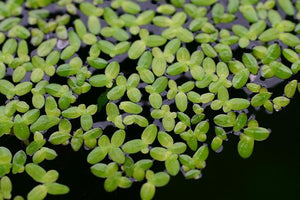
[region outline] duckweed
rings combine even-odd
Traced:
[[[109,192],[122,188],[128,188],[136,182],[141,182],[140,197],[145,200],[154,198],[156,190],[172,181],[171,177],[182,173],[186,179],[199,179],[210,151],[221,152],[231,133],[238,136],[237,152],[243,158],[249,158],[254,150],[255,143],[263,141],[270,137],[271,130],[260,126],[251,114],[256,110],[265,110],[270,113],[281,110],[289,104],[300,89],[296,74],[300,71],[299,2],[288,0],[269,1],[243,0],[179,0],[163,1],[131,0],[95,1],[69,0],[8,0],[0,3],[0,98],[4,100],[0,106],[0,135],[3,140],[12,136],[23,143],[16,152],[4,146],[0,146],[0,198],[20,200],[25,198],[11,195],[16,193],[9,177],[21,173],[26,173],[38,184],[28,192],[27,200],[43,200],[48,195],[64,195],[73,189],[57,182],[59,174],[55,169],[47,171],[42,167],[60,155],[57,145],[77,151],[85,148],[88,153],[86,160],[91,166],[90,171],[97,177],[105,179],[104,188]],[[284,84],[282,95],[275,94],[269,82],[274,80]],[[156,167],[163,162],[164,169],[156,172]],[[57,12],[50,7],[59,8],[63,13]],[[150,10],[143,5],[151,4]]]

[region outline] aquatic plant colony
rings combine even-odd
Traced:
[[[279,111],[289,104],[295,93],[300,89],[296,76],[300,68],[300,1],[282,0],[172,0],[168,1],[94,0],[7,0],[0,2],[0,141],[12,136],[22,142],[18,151],[12,151],[4,142],[0,149],[0,199],[29,200],[42,200],[48,195],[64,195],[73,189],[57,181],[60,173],[54,169],[46,171],[42,166],[43,161],[55,159],[60,152],[55,150],[56,145],[62,145],[77,152],[82,148],[89,152],[86,160],[90,165],[90,171],[97,177],[104,179],[104,189],[109,192],[122,188],[128,188],[137,182],[141,182],[140,197],[144,200],[152,199],[157,188],[165,186],[173,176],[181,174],[187,179],[199,179],[210,151],[220,151],[229,134],[238,137],[237,151],[243,159],[251,156],[255,143],[269,138],[270,130],[260,126],[253,113],[260,109],[270,113]],[[12,196],[13,184],[10,178],[19,173],[27,173],[37,184],[26,196]],[[286,83],[281,95],[273,95],[274,86],[270,82]]]

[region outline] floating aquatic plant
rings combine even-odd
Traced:
[[[239,137],[237,152],[243,158],[251,157],[256,143],[267,139],[271,130],[260,126],[252,112],[256,109],[262,109],[270,113],[279,111],[288,105],[300,87],[296,75],[300,69],[300,23],[300,1],[282,0],[228,0],[180,0],[162,1],[132,0],[94,1],[74,0],[8,0],[0,2],[0,98],[2,103],[0,107],[0,138],[14,137],[23,143],[15,153],[9,146],[0,146],[0,199],[31,200],[42,200],[48,195],[61,195],[72,192],[72,188],[56,182],[60,174],[55,170],[45,170],[42,166],[46,159],[50,162],[59,155],[54,145],[62,145],[75,151],[85,148],[89,152],[86,160],[91,166],[90,170],[96,177],[103,178],[105,191],[111,192],[118,188],[128,188],[136,182],[142,182],[140,197],[145,200],[154,198],[156,188],[164,186],[175,176],[181,173],[188,179],[199,179],[210,151],[221,152],[223,145],[228,139],[227,135],[233,134]],[[38,184],[28,192],[27,197],[13,196],[14,184],[9,178],[19,173],[26,173]],[[277,80],[286,83],[281,96],[275,96],[270,85],[266,84],[265,80]],[[156,166],[162,163],[165,169],[157,170]],[[135,133],[129,133],[130,126],[136,129]],[[246,94],[237,96],[235,90]]]

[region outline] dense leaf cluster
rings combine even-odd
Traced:
[[[49,195],[61,195],[69,192],[69,187],[56,182],[59,175],[56,170],[45,171],[39,164],[46,160],[54,160],[58,153],[47,144],[63,145],[76,151],[82,148],[88,149],[87,161],[91,166],[91,173],[105,179],[104,188],[109,192],[122,188],[128,188],[135,182],[143,182],[140,192],[141,199],[153,199],[157,187],[165,186],[171,178],[181,172],[187,179],[199,179],[210,150],[220,152],[223,142],[228,140],[228,134],[234,134],[239,137],[238,152],[243,159],[252,155],[255,141],[263,141],[269,137],[270,130],[259,126],[251,112],[255,109],[264,109],[268,112],[278,111],[289,104],[299,86],[296,75],[300,69],[300,22],[300,1],[282,0],[224,0],[177,0],[152,2],[145,0],[86,1],[82,0],[8,0],[0,2],[0,97],[3,101],[0,107],[0,137],[15,137],[24,143],[24,148],[12,154],[8,146],[0,148],[0,199],[23,200],[21,196],[11,197],[13,185],[8,177],[14,174],[26,172],[38,184],[27,195],[27,200],[41,200]],[[275,96],[265,80],[280,80],[287,83],[281,96]],[[95,99],[93,104],[77,101],[80,97],[98,91],[99,102]],[[157,171],[155,166],[163,162],[164,170]],[[236,95],[236,91],[246,93],[248,97]],[[128,131],[131,126],[138,131],[132,134]],[[104,115],[106,120],[97,121],[99,115]],[[207,118],[207,113],[213,113],[213,119]]]

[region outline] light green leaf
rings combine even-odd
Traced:
[[[241,135],[240,138],[240,140],[238,144],[238,151],[239,155],[243,158],[247,158],[250,157],[253,151],[254,145],[254,139],[251,137],[245,135]]]
[[[24,151],[21,150],[19,151],[15,154],[13,158],[12,173],[14,174],[18,173],[22,173],[23,172],[25,168],[24,167],[25,164],[27,159],[26,154]]]
[[[29,200],[43,200],[47,195],[47,190],[46,186],[42,185],[39,185],[35,187],[28,193],[27,198]]]
[[[227,103],[227,105],[228,105],[230,109],[235,110],[243,110],[249,107],[250,103],[247,99],[239,98],[232,98],[234,99],[230,99]]]
[[[26,173],[30,176],[36,181],[42,183],[44,182],[44,178],[46,174],[46,172],[43,168],[36,164],[30,163],[26,165],[25,168]]]
[[[0,184],[1,190],[1,194],[4,199],[11,199],[12,185],[11,181],[10,181],[9,177],[5,176],[1,178]]]
[[[125,156],[121,149],[117,147],[114,147],[116,148],[112,148],[109,152],[109,155],[112,160],[117,163],[121,164],[125,162]]]
[[[146,182],[148,183],[143,184],[140,191],[140,196],[142,200],[150,200],[154,197],[155,191],[156,190],[154,185],[152,183]]]
[[[165,161],[165,163],[166,169],[169,174],[173,176],[177,175],[180,169],[180,165],[177,159],[177,156],[175,155],[173,156],[172,156]]]
[[[50,184],[45,184],[45,185],[47,189],[47,193],[51,194],[52,195],[58,195],[67,194],[69,191],[69,187],[58,183],[48,183]]]
[[[55,38],[51,39],[50,39],[40,44],[37,50],[37,54],[41,57],[45,57],[46,56],[52,51],[55,46],[57,42],[57,39]]]
[[[160,161],[164,161],[168,158],[169,154],[167,150],[165,148],[159,147],[155,147],[151,149],[150,153],[151,157],[155,159],[156,160]]]
[[[41,131],[47,130],[52,127],[58,124],[59,122],[59,118],[54,116],[43,115],[39,117],[39,119],[30,126],[30,129],[32,132]]]
[[[127,142],[122,146],[122,150],[127,153],[132,154],[136,153],[140,151],[144,148],[145,148],[145,146],[142,140],[138,139],[133,139],[135,140],[131,140]]]
[[[270,131],[265,128],[259,127],[249,127],[245,129],[244,132],[247,136],[251,137],[255,140],[260,141],[262,141],[268,138],[270,133]]]
[[[232,127],[234,124],[234,120],[231,120],[233,119],[229,116],[224,114],[219,114],[221,115],[216,115],[218,116],[214,117],[214,121],[218,126],[225,127]]]
[[[108,168],[107,165],[106,165],[102,163],[97,163],[99,164],[96,164],[91,167],[91,171],[94,175],[98,177],[103,178],[107,177],[108,172]]]

